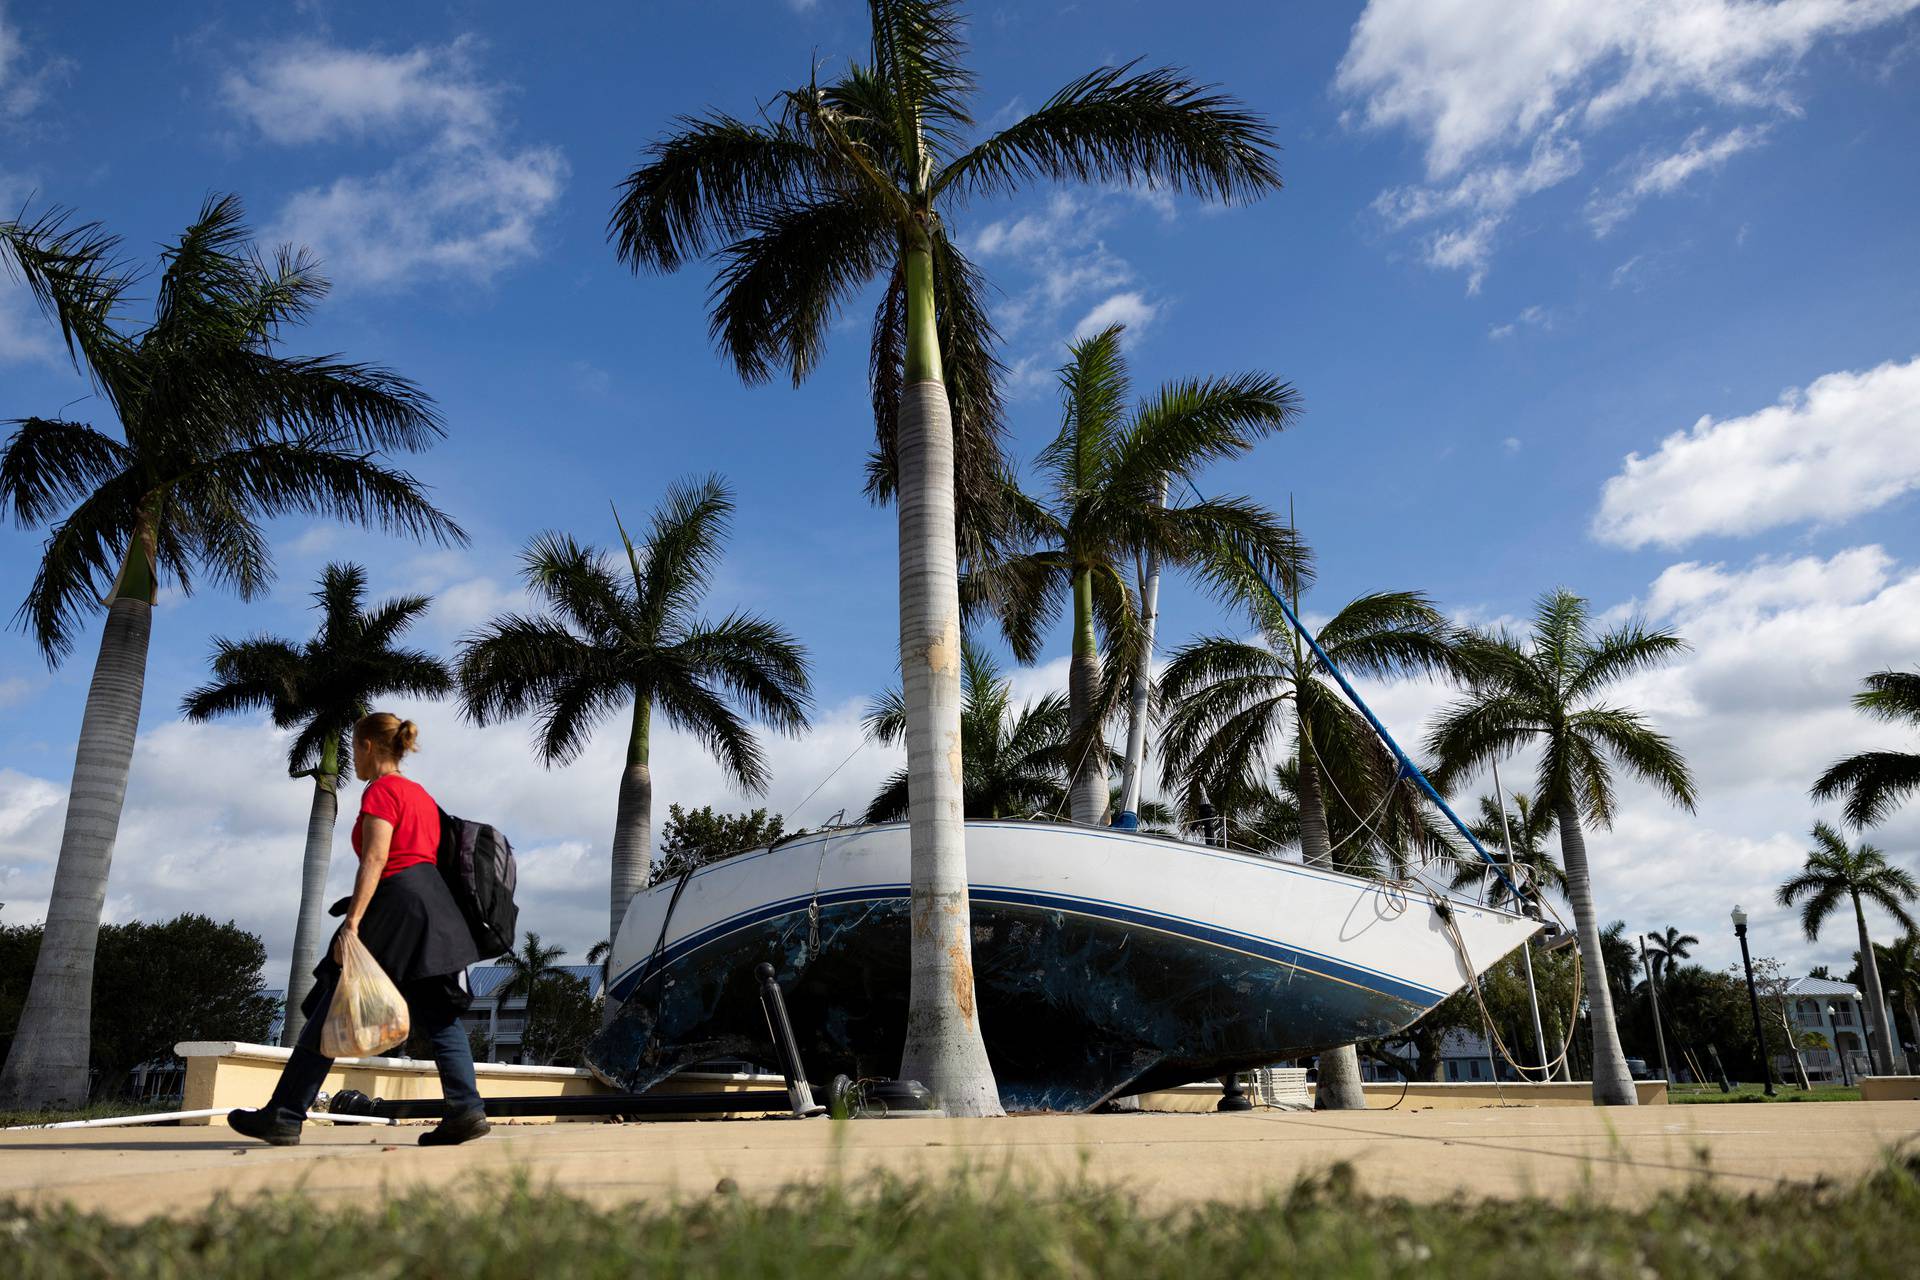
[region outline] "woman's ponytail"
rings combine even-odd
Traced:
[[[375,753],[397,765],[405,755],[417,749],[418,726],[410,720],[403,720],[390,713],[382,712],[363,716],[354,727],[354,739],[369,745]]]

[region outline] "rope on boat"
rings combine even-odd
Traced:
[[[1530,1072],[1539,1072],[1542,1084],[1550,1081],[1553,1075],[1567,1060],[1572,1050],[1580,1002],[1584,989],[1584,965],[1578,947],[1574,948],[1572,994],[1568,1025],[1569,1030],[1558,1055],[1542,1064],[1521,1063],[1508,1048],[1486,1003],[1480,987],[1480,973],[1475,967],[1451,909],[1436,900],[1434,909],[1441,919],[1445,933],[1470,977],[1467,987],[1472,992],[1490,1042],[1505,1060],[1527,1081]],[[1530,940],[1521,945],[1532,945]]]

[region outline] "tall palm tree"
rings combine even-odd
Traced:
[[[1881,1075],[1894,1073],[1893,1047],[1882,986],[1863,909],[1863,899],[1881,907],[1910,933],[1917,927],[1907,905],[1920,896],[1920,885],[1910,873],[1888,862],[1882,850],[1864,842],[1851,847],[1837,830],[1823,821],[1815,824],[1811,832],[1816,847],[1809,852],[1801,872],[1781,885],[1776,896],[1784,908],[1801,903],[1801,922],[1808,940],[1817,940],[1820,928],[1845,899],[1851,901],[1858,931],[1860,967],[1867,998],[1867,1016],[1875,1064]]]
[[[1657,982],[1681,961],[1691,957],[1693,947],[1699,945],[1700,939],[1696,936],[1680,932],[1677,928],[1669,926],[1662,933],[1645,934],[1645,947],[1650,961],[1653,978]]]
[[[198,574],[253,600],[270,585],[273,565],[261,521],[282,515],[317,514],[449,543],[465,537],[411,476],[383,462],[383,454],[421,451],[443,435],[429,398],[391,371],[330,356],[293,356],[280,349],[283,331],[306,318],[328,288],[309,257],[285,249],[269,262],[254,252],[237,197],[209,197],[195,220],[162,255],[152,318],[140,326],[122,305],[138,278],[118,260],[118,240],[57,210],[32,221],[0,222],[0,262],[31,291],[118,424],[119,434],[55,416],[20,417],[0,459],[0,503],[22,526],[51,529],[19,617],[52,665],[70,654],[89,615],[104,603],[106,618],[79,733],[73,779],[44,935],[31,987],[0,1083],[0,1107],[35,1107],[86,1099],[94,951],[136,733],[156,594],[163,582],[189,593]]]
[[[1545,841],[1555,826],[1552,811],[1536,804],[1524,793],[1511,793],[1512,808],[1503,817],[1499,801],[1490,796],[1478,797],[1479,820],[1470,826],[1475,837],[1486,847],[1503,851],[1501,861],[1510,868],[1518,868],[1521,874],[1508,876],[1517,884],[1539,893],[1565,892],[1566,875]],[[1488,904],[1498,908],[1514,896],[1507,882],[1499,877],[1486,877],[1486,867],[1476,859],[1456,862],[1451,887],[1457,891],[1480,884],[1485,878]]]
[[[969,579],[967,589],[995,609],[1017,658],[1037,661],[1043,633],[1071,598],[1072,620],[1069,692],[1075,759],[1071,787],[1072,819],[1087,825],[1103,821],[1109,800],[1104,729],[1128,690],[1140,658],[1138,613],[1126,570],[1136,557],[1152,554],[1163,564],[1196,570],[1231,588],[1244,572],[1220,567],[1250,561],[1268,571],[1298,574],[1302,559],[1296,538],[1266,510],[1243,498],[1168,504],[1162,497],[1167,480],[1189,481],[1206,463],[1242,457],[1262,435],[1284,428],[1298,413],[1298,399],[1291,386],[1260,372],[1168,383],[1134,408],[1121,342],[1122,326],[1113,326],[1072,345],[1070,362],[1060,373],[1064,404],[1064,425],[1038,459],[1049,488],[1043,498],[1009,493],[1013,521],[1038,547],[979,566]],[[1109,651],[1103,673],[1102,633]]]
[[[527,1029],[531,1028],[536,996],[542,984],[563,971],[556,962],[566,953],[564,947],[543,945],[539,933],[528,930],[519,950],[510,953],[504,958],[510,973],[497,992],[503,1001],[520,995],[526,1002],[523,1012],[522,1044],[524,1050]]]
[[[1875,751],[1859,753],[1831,765],[1813,785],[1812,796],[1820,801],[1845,796],[1844,816],[1849,823],[1861,828],[1877,824],[1892,813],[1905,797],[1920,787],[1920,753]],[[1864,680],[1865,688],[1853,698],[1853,705],[1875,718],[1920,729],[1920,672],[1886,671],[1871,674]]]
[[[1276,747],[1290,745],[1295,760],[1294,787],[1303,862],[1333,868],[1338,849],[1354,858],[1351,839],[1374,839],[1369,811],[1391,808],[1400,789],[1390,761],[1362,717],[1347,703],[1323,666],[1257,584],[1243,578],[1246,601],[1267,643],[1219,635],[1194,640],[1173,653],[1160,681],[1162,701],[1170,709],[1161,749],[1163,780],[1170,788],[1195,780],[1212,792],[1227,793],[1255,778]],[[1415,591],[1369,594],[1350,601],[1318,630],[1315,639],[1331,661],[1348,674],[1386,678],[1457,671],[1454,629],[1426,597]],[[1356,1052],[1348,1047],[1321,1054],[1316,1106],[1344,1109],[1365,1107]],[[1353,815],[1358,833],[1336,841],[1326,792],[1336,785],[1342,805],[1361,809]],[[1296,590],[1300,573],[1287,577]]]
[[[1530,635],[1524,641],[1505,634],[1478,637],[1463,646],[1475,672],[1471,694],[1444,709],[1427,742],[1427,752],[1441,763],[1433,781],[1442,787],[1524,746],[1538,745],[1539,764],[1533,791],[1537,802],[1553,812],[1559,831],[1567,894],[1588,978],[1594,1039],[1593,1098],[1597,1105],[1633,1105],[1638,1100],[1620,1043],[1594,902],[1583,823],[1610,827],[1615,811],[1613,775],[1615,762],[1690,811],[1696,794],[1689,769],[1670,741],[1633,709],[1599,701],[1605,688],[1618,679],[1660,663],[1686,647],[1675,634],[1634,623],[1597,636],[1590,627],[1586,601],[1564,589],[1545,594],[1536,607]]]
[[[963,643],[964,700],[962,722],[965,816],[970,819],[1017,817],[1056,812],[1065,796],[1065,781],[1069,767],[1067,698],[1055,693],[1012,710],[1011,682],[1002,678],[990,654],[969,637]],[[905,705],[899,688],[887,690],[870,707],[865,721],[870,738],[888,745],[898,745],[905,732]],[[866,810],[864,822],[896,822],[908,816],[908,775],[903,769],[889,777]]]
[[[321,619],[319,632],[303,644],[266,636],[239,641],[216,639],[211,664],[215,680],[185,696],[181,710],[189,720],[204,721],[235,712],[267,710],[277,728],[298,730],[288,751],[289,776],[312,778],[313,790],[303,863],[302,888],[283,1021],[282,1044],[291,1046],[300,1027],[296,1015],[309,990],[325,937],[325,891],[337,811],[337,786],[352,757],[347,735],[376,700],[390,695],[439,696],[452,686],[447,669],[437,658],[417,650],[394,648],[395,641],[429,608],[430,599],[416,594],[394,598],[369,611],[363,607],[367,573],[357,564],[332,564],[325,569],[314,597]]]
[[[1891,984],[1891,995],[1898,998],[1904,1007],[1910,1032],[1920,1039],[1920,936],[1910,930],[1899,937],[1890,946],[1876,946],[1884,985]]]
[[[628,572],[565,533],[543,533],[522,553],[523,577],[548,605],[545,614],[498,616],[463,642],[458,674],[466,714],[480,725],[537,712],[536,746],[546,766],[564,765],[577,757],[602,719],[630,705],[630,724],[613,834],[608,938],[617,939],[630,899],[647,885],[651,854],[651,731],[654,713],[703,742],[732,784],[747,792],[763,792],[768,778],[763,753],[742,712],[784,733],[804,730],[810,698],[806,651],[787,631],[762,617],[736,613],[712,623],[695,614],[721,556],[734,503],[719,477],[671,485],[638,548],[620,527]]]
[[[961,496],[989,497],[1000,485],[995,344],[979,273],[957,248],[947,216],[968,198],[1008,194],[1042,180],[1142,183],[1228,202],[1250,201],[1280,186],[1269,129],[1238,102],[1169,69],[1102,68],[1070,82],[1024,118],[969,146],[971,75],[965,67],[961,17],[952,0],[869,0],[871,58],[828,85],[810,81],[775,98],[778,110],[755,122],[716,112],[680,119],[629,177],[610,221],[619,256],[635,269],[674,271],[690,258],[716,256],[712,333],[743,378],[756,383],[781,370],[798,383],[816,366],[838,313],[872,280],[885,280],[871,347],[872,395],[881,439],[874,488],[896,499],[900,542],[900,655],[906,705],[912,829],[912,971],[901,1077],[923,1080],[952,1115],[985,1115],[1001,1110],[973,1008],[960,769],[961,656],[955,461],[960,462]]]

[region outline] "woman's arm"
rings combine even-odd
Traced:
[[[341,931],[357,935],[358,927],[379,884],[388,860],[394,825],[386,819],[364,814],[360,817],[362,850],[352,896]]]

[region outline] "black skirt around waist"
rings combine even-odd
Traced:
[[[410,1001],[431,993],[443,996],[461,1011],[470,1001],[463,978],[465,969],[480,959],[467,924],[437,868],[431,864],[416,864],[380,881],[358,930],[361,942]],[[330,949],[313,971],[318,982],[302,1009],[310,1017],[318,1013],[317,996],[331,991],[338,966]],[[330,914],[344,915],[350,900],[343,898],[330,909]]]

